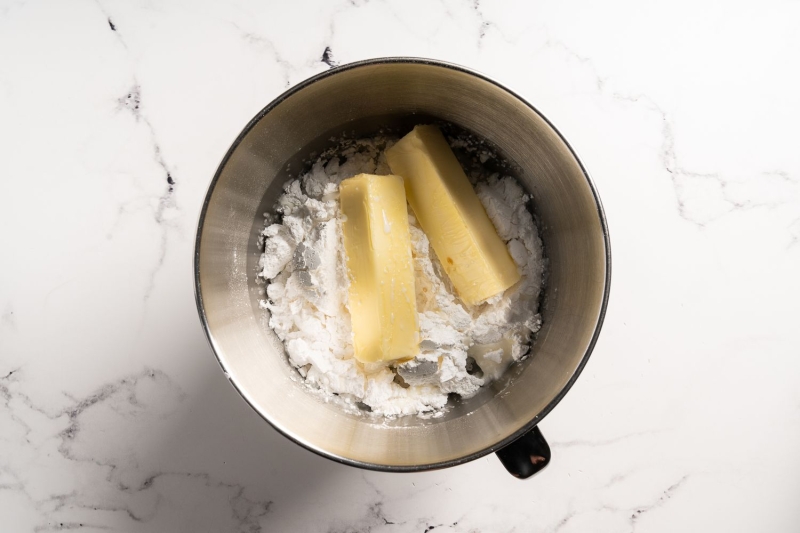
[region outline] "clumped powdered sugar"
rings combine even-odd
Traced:
[[[542,320],[537,312],[545,265],[541,242],[527,203],[529,198],[514,178],[483,170],[482,164],[495,155],[469,137],[450,138],[451,145],[468,159],[465,166],[481,201],[523,276],[514,287],[478,306],[469,306],[460,301],[411,211],[409,215],[420,331],[420,354],[407,364],[362,364],[354,358],[347,294],[348,280],[345,266],[338,195],[340,181],[360,173],[390,174],[383,151],[394,142],[382,136],[343,143],[338,150],[324,153],[306,173],[286,184],[275,208],[277,216],[269,215],[263,232],[264,248],[258,275],[268,281],[262,307],[270,312],[269,324],[284,344],[290,362],[308,384],[330,399],[338,398],[341,402],[387,416],[440,412],[451,392],[466,398],[476,394],[480,387],[499,377],[509,364],[527,355],[532,334],[539,330]]]

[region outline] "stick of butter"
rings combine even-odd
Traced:
[[[355,358],[362,362],[388,361],[417,356],[419,349],[419,337],[414,276],[405,192],[402,178],[398,176],[382,176],[361,174],[343,181],[340,186],[341,209],[344,216],[342,226],[349,282],[349,302],[354,340]]]
[[[516,265],[498,234],[453,152],[437,127],[428,125],[416,127],[385,153],[392,172],[403,177],[408,200],[420,224],[427,235],[437,256],[459,295],[466,303],[474,305],[502,292],[516,283],[521,277]]]

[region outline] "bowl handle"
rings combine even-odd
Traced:
[[[521,479],[525,479],[537,473],[549,464],[551,457],[551,449],[536,425],[534,428],[500,450],[496,454],[507,471],[514,476]]]

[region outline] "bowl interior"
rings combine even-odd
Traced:
[[[577,375],[598,334],[607,295],[607,243],[601,208],[589,181],[570,148],[542,116],[506,89],[468,71],[443,64],[409,60],[369,62],[344,67],[309,80],[275,101],[250,123],[226,156],[209,191],[200,226],[196,259],[198,302],[212,346],[229,379],[253,408],[284,434],[318,453],[354,464],[378,468],[411,469],[446,466],[493,451],[533,425],[555,405]],[[440,419],[405,417],[390,421],[350,414],[310,393],[286,360],[281,343],[267,325],[268,316],[257,306],[264,288],[256,282],[257,235],[263,224],[262,213],[270,209],[286,181],[296,176],[306,159],[330,145],[333,135],[367,136],[386,126],[401,131],[432,120],[445,120],[490,141],[514,169],[513,173],[534,197],[534,205],[550,266],[549,279],[543,297],[543,326],[527,360],[511,367],[504,378],[483,389],[474,399],[456,402]]]

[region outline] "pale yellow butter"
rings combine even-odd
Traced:
[[[517,267],[493,225],[462,168],[441,132],[434,126],[417,126],[385,153],[392,172],[403,177],[408,201],[439,259],[459,295],[466,303],[474,305],[504,291],[516,283],[521,277]]]
[[[355,358],[363,362],[387,361],[417,356],[419,337],[413,267],[405,190],[402,177],[361,174],[343,181],[340,186],[341,210],[344,216],[342,225],[349,282],[349,304],[354,340]]]

